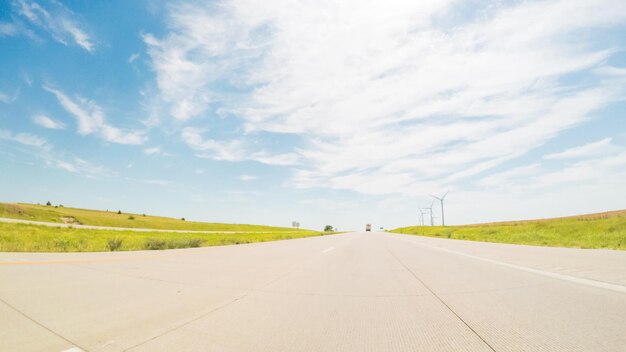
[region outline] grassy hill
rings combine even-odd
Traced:
[[[240,224],[209,223],[186,221],[179,219],[141,214],[123,213],[119,215],[116,211],[104,211],[55,206],[51,206],[20,203],[0,203],[0,217],[36,221],[114,227],[178,230],[230,231],[253,232],[274,232],[285,231],[294,232],[293,228]]]
[[[549,246],[584,248],[601,248],[626,250],[626,210],[615,211],[558,218],[490,223],[458,226],[420,226],[404,227],[393,230],[390,232],[424,236],[491,242]]]
[[[229,233],[207,233],[143,232],[125,230],[93,229],[74,227],[55,227],[18,223],[0,223],[0,252],[68,252],[101,251],[150,250],[198,247],[248,243],[290,239],[324,235],[328,233],[289,228],[256,225],[192,222],[171,218],[125,213],[119,214],[115,211],[105,211],[27,204],[0,203],[0,217],[35,221],[126,228],[139,228],[161,230],[216,231],[224,231]]]
[[[82,252],[105,251],[152,250],[213,246],[250,243],[300,238],[330,234],[306,230],[278,231],[268,232],[208,233],[138,232],[134,231],[104,230],[77,228],[65,228],[36,225],[0,222],[0,252]]]

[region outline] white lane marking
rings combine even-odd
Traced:
[[[326,249],[321,252],[324,253],[324,254],[329,252],[335,249],[335,247],[330,247]]]
[[[606,289],[622,293],[626,293],[626,287],[618,284],[614,284],[595,280],[582,278],[568,275],[530,268],[522,266],[499,261],[476,256],[439,247],[399,238],[397,239],[414,244],[427,247],[438,250],[474,259],[515,269],[549,277],[585,285],[593,287]]]
[[[62,351],[60,352],[83,352],[85,351],[77,347],[73,347]]]

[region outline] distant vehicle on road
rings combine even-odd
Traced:
[[[369,231],[367,232],[371,231],[371,224],[366,224],[366,231]]]

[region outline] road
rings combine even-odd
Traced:
[[[0,351],[15,351],[341,351],[626,351],[626,251],[549,248],[473,242],[380,233],[352,233],[339,235],[244,245],[177,250],[104,253],[0,253]]]

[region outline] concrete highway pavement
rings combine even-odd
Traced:
[[[461,241],[381,233],[352,233],[339,235],[245,245],[176,250],[103,253],[0,253],[0,351],[81,351],[391,351],[626,351],[626,251],[548,248]]]

